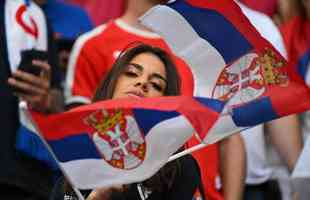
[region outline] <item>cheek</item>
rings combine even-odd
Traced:
[[[130,82],[126,77],[122,76],[120,76],[116,82],[115,86],[115,90],[127,87],[128,87],[129,82]],[[113,91],[115,92],[117,91]]]
[[[132,81],[125,77],[121,76],[120,76],[116,82],[113,94],[115,95],[116,93],[117,95],[125,91],[130,85]]]
[[[161,92],[154,89],[150,90],[148,97],[159,97],[164,96],[164,92]]]

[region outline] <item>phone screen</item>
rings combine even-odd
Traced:
[[[38,76],[40,75],[41,70],[39,67],[32,64],[32,61],[35,60],[47,61],[47,52],[33,49],[29,50],[25,50],[21,52],[21,61],[19,65],[18,69],[32,74]]]

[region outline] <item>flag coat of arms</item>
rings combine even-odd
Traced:
[[[236,3],[230,0],[205,1],[201,0],[177,0],[165,6],[161,5],[153,7],[144,15],[140,19],[143,24],[163,36],[173,51],[190,65],[195,80],[194,96],[200,96],[218,99],[227,102],[220,118],[204,140],[207,143],[212,143],[224,137],[249,127],[291,114],[304,111],[310,109],[310,91],[293,67],[288,66],[284,58],[263,38],[259,34],[244,15]]]
[[[104,101],[88,105],[60,114],[47,116],[34,112],[30,112],[33,121],[37,128],[37,131],[41,133],[47,145],[60,165],[60,167],[74,186],[80,189],[88,189],[142,181],[148,178],[157,172],[168,160],[170,156],[174,153],[191,137],[193,132],[204,134],[213,126],[224,106],[220,101],[203,98],[181,97],[163,97],[161,98],[149,98],[137,100],[133,99],[124,99]]]

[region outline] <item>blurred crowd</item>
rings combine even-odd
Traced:
[[[170,51],[169,47],[160,36],[138,23],[138,17],[155,5],[167,2],[162,0],[43,0],[0,0],[1,4],[0,56],[1,76],[0,92],[4,108],[0,116],[4,138],[0,146],[0,156],[1,162],[0,183],[3,199],[65,199],[57,194],[61,190],[72,192],[70,186],[50,164],[46,165],[50,160],[44,157],[39,161],[25,149],[25,139],[18,133],[21,120],[18,112],[18,98],[27,100],[34,107],[43,112],[52,113],[59,112],[76,106],[90,103],[97,87],[121,52],[131,44],[138,41]],[[290,200],[307,199],[310,189],[310,178],[302,185],[295,184],[292,175],[305,145],[310,139],[310,113],[304,113],[279,119],[244,131],[192,154],[199,166],[203,191],[191,199],[260,200]],[[310,0],[236,0],[243,12],[262,36],[272,44],[305,79],[310,81],[309,65],[310,61]],[[23,50],[33,48],[47,52],[46,62],[40,61],[35,63],[41,70],[40,77],[30,76],[18,70]],[[174,58],[182,80],[181,91],[182,95],[191,95],[193,91],[193,78],[187,65],[180,59]],[[200,143],[194,137],[186,145],[186,149]],[[36,26],[30,27],[22,20],[38,21]],[[27,34],[22,33],[16,28],[14,23],[21,25]],[[11,22],[10,16],[13,12],[18,22]],[[11,91],[12,86],[28,92]],[[29,11],[29,20],[23,14],[24,10]],[[89,200],[99,198],[91,194]],[[26,7],[17,7],[23,3]],[[17,14],[21,14],[20,21]],[[60,185],[66,185],[63,189]]]

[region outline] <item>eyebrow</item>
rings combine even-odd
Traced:
[[[142,72],[144,68],[142,65],[135,63],[130,63],[128,64],[134,67],[140,71]],[[152,76],[153,77],[158,78],[162,80],[167,83],[167,80],[161,75],[157,73],[153,73]]]

